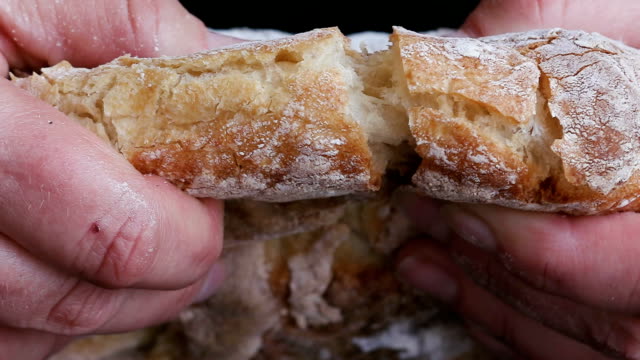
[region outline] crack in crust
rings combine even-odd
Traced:
[[[522,209],[586,214],[635,209],[640,188],[640,123],[640,57],[638,51],[596,34],[556,29],[475,39],[443,38],[421,35],[396,27],[391,51],[360,55],[348,50],[346,40],[336,28],[318,30],[281,40],[243,44],[185,57],[146,59],[123,57],[93,70],[75,69],[65,63],[43,70],[42,74],[14,81],[54,105],[109,141],[141,172],[160,175],[196,197],[243,198],[279,202],[378,191],[388,164],[397,164],[401,147],[411,143],[424,162],[413,178],[414,185],[428,195],[454,201],[493,203]]]
[[[523,62],[537,67],[538,72],[532,72],[526,92],[532,94],[538,93],[536,111],[520,127],[508,126],[509,121],[498,114],[493,114],[491,125],[475,123],[469,115],[458,120],[439,103],[437,108],[412,115],[413,136],[426,142],[423,149],[417,148],[425,161],[413,181],[431,196],[458,201],[491,203],[528,210],[559,211],[576,214],[591,214],[635,209],[638,191],[640,160],[635,154],[640,153],[640,56],[636,50],[596,34],[554,29],[518,34],[509,34],[481,39],[426,39],[422,36],[411,34],[417,43],[426,42],[462,43],[448,48],[467,46],[464,51],[449,56],[452,68],[472,69],[476,57],[490,54],[495,72],[500,71],[500,57],[522,56]],[[483,158],[498,159],[489,162],[491,169],[489,177],[482,177],[483,171],[473,160],[474,154],[486,148]],[[516,141],[502,139],[492,129],[497,123],[506,125]],[[490,109],[495,107],[491,102],[501,101],[505,96],[493,96],[487,100],[479,96],[471,99]],[[479,55],[469,53],[474,46],[490,47]],[[520,93],[515,88],[506,93],[515,100]],[[435,82],[452,74],[447,73],[428,80]],[[475,83],[476,89],[482,89],[483,83]],[[510,168],[506,176],[502,170],[505,166]],[[488,93],[495,88],[490,85],[486,85]],[[438,53],[426,55],[432,60]],[[505,74],[519,71],[506,69]],[[450,99],[455,99],[455,93],[449,93]],[[405,61],[416,61],[414,56]]]

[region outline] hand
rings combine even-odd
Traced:
[[[184,306],[209,295],[221,280],[221,268],[214,264],[220,252],[222,239],[222,206],[220,201],[197,201],[157,177],[141,175],[108,145],[64,115],[13,86],[7,79],[0,79],[0,264],[0,359],[39,359],[62,346],[73,336],[130,330],[166,320],[174,315]],[[78,66],[95,66],[125,53],[141,56],[175,55],[231,43],[237,40],[208,33],[204,25],[172,0],[27,0],[5,0],[0,3],[0,71],[6,76],[9,69],[34,69],[66,59]]]
[[[450,305],[466,319],[471,334],[497,354],[505,358],[522,357],[529,359],[604,359],[609,356],[640,360],[640,264],[640,213],[623,213],[605,216],[573,217],[554,214],[531,213],[484,205],[446,204],[426,198],[407,205],[407,212],[420,227],[439,242],[420,240],[412,242],[400,251],[398,270],[403,279]],[[640,34],[635,29],[635,22],[640,14],[640,3],[625,1],[567,1],[496,0],[482,2],[463,26],[462,31],[473,36],[479,36],[537,28],[560,27],[597,31],[636,46],[640,45]]]

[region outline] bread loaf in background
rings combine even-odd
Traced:
[[[14,78],[15,83],[78,121],[110,143],[141,172],[161,175],[194,196],[227,198],[224,261],[228,263],[229,278],[221,290],[205,303],[191,306],[172,324],[124,338],[109,338],[112,354],[95,338],[76,343],[56,359],[328,359],[407,359],[407,352],[417,349],[414,358],[435,356],[419,335],[443,324],[434,303],[400,284],[393,275],[392,253],[414,230],[394,204],[396,189],[409,186],[420,193],[445,200],[496,204],[529,210],[591,215],[639,208],[640,96],[637,85],[640,68],[638,51],[599,35],[556,29],[478,39],[444,38],[422,35],[396,27],[389,50],[370,54],[350,51],[346,38],[336,29],[322,29],[280,40],[244,44],[183,57],[144,59],[124,57],[94,69],[75,69],[65,62],[26,78]],[[402,350],[376,336],[395,333],[410,344]],[[97,340],[103,355],[91,357],[83,346],[94,347]],[[457,330],[449,338],[468,345],[452,322],[443,321]]]
[[[586,214],[637,209],[640,140],[639,51],[596,34],[556,29],[478,39],[444,38],[416,34],[396,27],[390,50],[372,54],[360,54],[349,49],[347,40],[336,28],[322,29],[280,40],[244,44],[183,57],[148,59],[124,57],[94,69],[73,69],[67,62],[42,70],[42,74],[14,80],[20,86],[87,126],[114,145],[141,172],[161,175],[196,197],[241,198],[279,202],[378,191],[387,171],[414,156],[422,162],[413,176],[413,185],[426,195],[453,201],[492,203],[521,209]],[[413,150],[409,155],[403,150],[407,145]]]
[[[343,197],[283,203],[261,203],[236,199],[226,211],[225,235],[226,241],[223,259],[228,277],[221,287],[208,301],[186,308],[174,322],[147,331],[115,336],[93,337],[75,342],[51,360],[201,360],[205,359],[228,360],[326,360],[398,360],[402,359],[477,360],[489,359],[472,343],[455,317],[438,308],[431,299],[405,286],[395,277],[392,254],[399,244],[412,233],[411,225],[396,207],[396,197],[389,193],[366,198]],[[248,216],[251,234],[242,229],[242,220]],[[293,216],[297,229],[286,225]]]

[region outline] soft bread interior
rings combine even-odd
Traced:
[[[402,64],[394,59],[392,50],[385,50],[372,53],[365,53],[353,65],[363,84],[360,97],[366,98],[369,103],[367,110],[376,114],[376,118],[381,119],[373,122],[366,128],[372,141],[371,149],[379,154],[380,160],[386,162],[386,180],[398,183],[406,183],[406,176],[414,172],[418,161],[414,148],[415,143],[410,133],[405,100],[409,97],[404,95],[407,91],[402,82],[403,77],[396,73],[402,72]]]
[[[391,87],[382,91],[384,99],[390,104],[406,111],[412,139],[416,150],[423,159],[422,165],[414,179],[416,185],[429,193],[452,200],[468,201],[471,197],[483,202],[498,198],[527,198],[538,202],[538,189],[548,179],[563,172],[560,157],[551,150],[551,144],[563,134],[559,125],[547,109],[547,102],[540,89],[541,77],[534,62],[520,55],[517,51],[486,44],[479,40],[431,37],[396,28],[392,37],[392,46],[388,53],[383,55],[391,68]],[[511,83],[503,89],[496,84],[506,76],[522,74],[519,78],[509,79]],[[482,54],[493,57],[494,64],[483,64]],[[523,189],[527,189],[528,194],[522,194]]]
[[[381,174],[385,174],[389,166],[393,167],[401,156],[398,152],[397,148],[403,145],[410,137],[406,113],[402,108],[388,101],[387,96],[393,87],[391,80],[391,73],[393,65],[389,58],[389,51],[384,51],[372,54],[362,54],[347,50],[348,56],[341,61],[348,76],[351,80],[350,105],[351,115],[361,126],[367,137],[368,144],[373,155],[375,169]]]

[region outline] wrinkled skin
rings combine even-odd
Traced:
[[[40,359],[58,349],[75,336],[135,329],[166,320],[185,306],[210,294],[222,279],[222,268],[215,264],[222,245],[222,203],[214,200],[200,201],[186,195],[159,178],[141,175],[108,145],[51,107],[31,97],[5,79],[0,79],[0,272],[0,352],[3,359]],[[177,0],[8,0],[0,2],[0,72],[6,77],[9,70],[33,70],[67,59],[76,66],[96,66],[125,53],[141,56],[151,56],[183,54],[232,43],[238,40],[209,33],[202,23],[183,9]]]
[[[400,252],[398,271],[406,281],[434,295],[459,312],[468,321],[470,333],[501,357],[535,359],[594,359],[617,358],[640,359],[640,322],[636,316],[640,308],[640,238],[640,214],[623,213],[604,216],[572,217],[555,214],[530,213],[485,205],[446,204],[428,199],[408,202],[406,211],[430,238],[413,241]],[[640,35],[634,26],[640,14],[640,3],[631,1],[573,0],[485,0],[469,17],[461,29],[462,33],[471,36],[482,36],[540,28],[560,27],[598,32],[636,47],[640,45]]]

